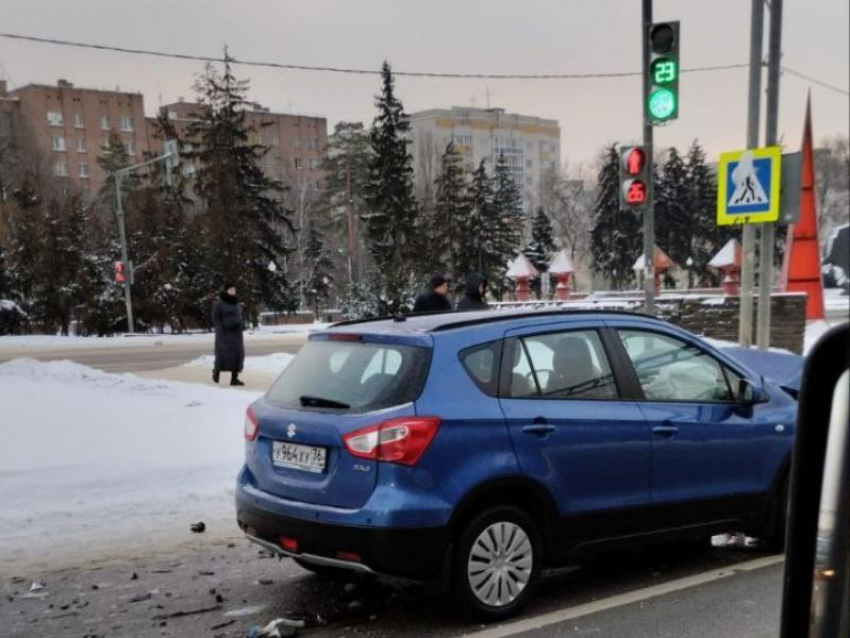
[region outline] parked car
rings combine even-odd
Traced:
[[[792,395],[717,348],[666,322],[635,313],[562,312],[480,312],[343,323],[313,335],[267,393],[250,407],[245,420],[246,460],[236,486],[237,521],[249,539],[320,574],[345,568],[424,580],[447,576],[468,608],[489,621],[513,615],[528,601],[544,567],[562,564],[587,551],[680,539],[699,539],[723,532],[744,531],[781,547],[792,443],[797,405]]]

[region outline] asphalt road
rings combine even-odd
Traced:
[[[544,575],[537,597],[516,623],[486,627],[460,612],[449,597],[433,586],[370,578],[329,580],[307,573],[288,559],[279,562],[235,535],[222,539],[187,533],[187,544],[170,555],[135,559],[39,574],[3,574],[0,580],[0,627],[4,638],[29,638],[36,636],[79,638],[83,636],[148,638],[191,637],[243,638],[253,625],[264,625],[279,617],[304,620],[306,627],[298,635],[320,638],[360,636],[371,638],[477,637],[591,635],[597,638],[723,636],[727,638],[750,638],[775,634],[782,577],[780,563],[737,575],[732,568],[760,559],[777,562],[754,549],[670,546],[644,551],[613,554]],[[578,610],[581,615],[534,630],[534,623],[555,614],[571,614]],[[703,579],[705,584],[682,588],[682,578]],[[661,595],[645,597],[664,585],[671,590]],[[716,581],[710,580],[717,571],[733,574]],[[587,606],[605,610],[589,615],[581,611]],[[622,598],[641,600],[631,604],[615,603]],[[35,580],[44,588],[29,591]]]
[[[165,344],[161,346],[146,345],[137,347],[114,347],[51,349],[24,351],[0,351],[0,363],[19,357],[25,357],[45,361],[66,359],[104,371],[116,373],[160,370],[179,366],[204,355],[212,354],[212,342],[195,344]],[[298,352],[302,344],[295,339],[281,340],[249,340],[245,342],[246,356],[260,356],[282,352],[294,354]]]

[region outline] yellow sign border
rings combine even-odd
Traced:
[[[777,222],[779,218],[780,208],[781,168],[782,148],[777,146],[749,149],[755,159],[762,159],[767,158],[771,160],[771,167],[770,210],[763,212],[746,214],[742,213],[729,214],[727,210],[728,176],[728,163],[740,160],[747,150],[722,153],[718,163],[717,225],[723,226],[748,223],[752,224]]]

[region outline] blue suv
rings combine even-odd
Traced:
[[[339,324],[311,338],[267,393],[250,407],[245,420],[246,462],[238,477],[236,497],[238,523],[249,539],[320,574],[349,569],[423,580],[448,576],[465,605],[487,620],[508,617],[527,603],[543,568],[564,563],[587,551],[671,539],[697,539],[740,529],[775,543],[782,542],[789,464],[797,404],[790,394],[688,332],[637,313],[563,312],[484,312],[417,316]]]

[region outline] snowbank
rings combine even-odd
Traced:
[[[156,347],[172,345],[209,345],[211,350],[215,334],[207,332],[181,334],[151,334],[117,335],[109,337],[89,337],[45,335],[0,336],[0,352],[4,349],[17,351],[60,350],[82,348],[123,348]],[[244,334],[246,341],[259,341],[296,339],[309,330],[286,330],[284,326],[274,326],[250,330]],[[319,330],[330,324],[309,324]]]
[[[67,361],[43,362],[19,359],[0,366],[0,563],[56,560],[58,565],[73,558],[84,559],[107,547],[139,550],[164,531],[183,539],[192,520],[232,520],[234,482],[243,458],[242,428],[245,408],[259,393],[143,379],[129,374],[109,374]]]

